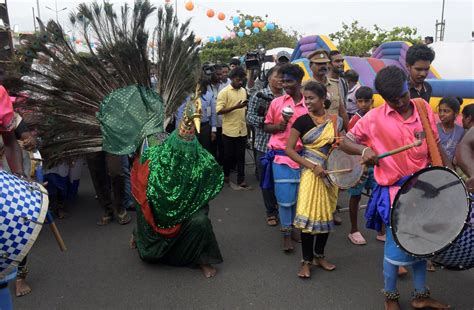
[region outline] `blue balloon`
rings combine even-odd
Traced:
[[[256,35],[257,34],[260,32],[260,29],[258,28],[254,28],[253,31]]]
[[[217,36],[216,39],[217,42],[221,42],[222,40],[221,36]]]
[[[273,30],[275,27],[276,26],[272,23],[267,23],[266,26],[268,30]]]
[[[237,33],[239,37],[243,37],[244,36],[244,32],[242,31],[240,31]]]
[[[238,25],[240,22],[240,18],[238,16],[234,16],[233,19],[233,23],[234,25]]]
[[[215,42],[215,38],[213,37],[209,37],[209,41],[210,43],[214,43]]]
[[[251,27],[252,23],[250,20],[245,20],[245,26],[247,27]]]

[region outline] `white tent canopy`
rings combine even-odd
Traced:
[[[430,45],[436,53],[436,57],[432,64],[434,68],[438,71],[442,79],[474,79],[474,41],[468,42],[436,42]]]

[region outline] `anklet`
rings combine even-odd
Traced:
[[[387,300],[394,301],[398,301],[400,297],[400,295],[398,291],[396,292],[389,292],[382,290],[382,292]]]
[[[430,297],[431,296],[431,292],[430,292],[429,288],[426,288],[424,292],[419,292],[415,289],[412,293],[412,297],[415,299],[425,299]]]

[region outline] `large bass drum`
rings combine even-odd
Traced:
[[[43,186],[39,184],[29,182],[2,170],[0,172],[0,238],[1,242],[0,247],[0,280],[5,279],[14,270],[27,254],[36,240],[44,222],[48,207],[48,197],[47,192]]]
[[[395,197],[391,211],[390,222],[395,242],[407,253],[416,257],[434,257],[433,260],[452,268],[472,268],[474,262],[473,249],[474,251],[473,233],[471,223],[471,202],[465,186],[460,177],[452,170],[442,167],[430,167],[421,170],[410,177],[402,186]],[[469,239],[471,242],[459,242],[464,239]],[[442,254],[451,253],[448,258]]]

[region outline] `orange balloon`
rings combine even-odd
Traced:
[[[259,24],[259,28],[263,28],[265,26],[265,22],[260,22]]]
[[[259,26],[259,22],[254,21],[253,23],[253,27],[256,28],[260,27]]]
[[[222,21],[223,20],[225,19],[225,14],[221,12],[222,13],[219,13],[217,17],[218,17],[218,19]]]
[[[207,11],[207,16],[210,18],[214,17],[215,13],[214,10],[210,9],[208,10]]]
[[[194,9],[194,5],[193,2],[190,1],[185,4],[185,8],[189,11],[192,11]]]

